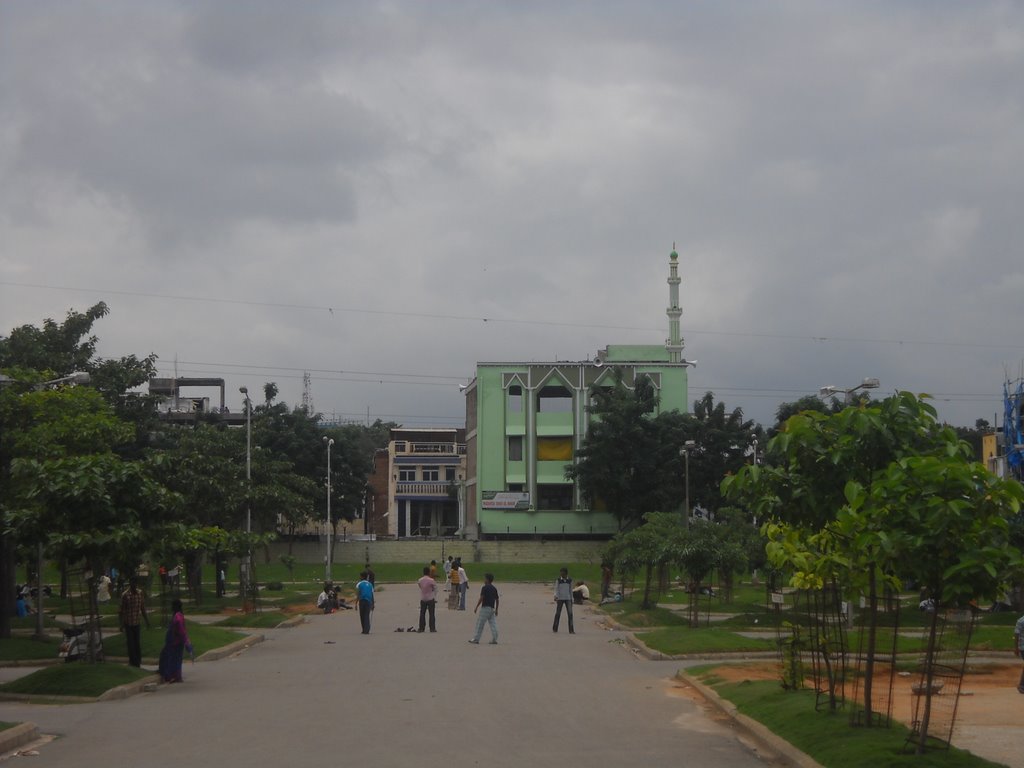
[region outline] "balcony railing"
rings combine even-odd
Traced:
[[[427,496],[448,497],[451,483],[443,481],[398,481],[396,484],[396,495],[406,495]]]
[[[425,442],[395,441],[395,451],[396,455],[432,454],[439,455],[463,455],[467,452],[465,444],[451,443]]]

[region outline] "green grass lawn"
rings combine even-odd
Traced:
[[[245,634],[214,626],[202,625],[192,622],[186,622],[187,631],[197,656],[212,649],[219,648],[245,637]],[[154,624],[148,629],[142,628],[141,637],[143,658],[154,661],[158,658],[165,641],[165,629]],[[124,634],[104,634],[104,648],[106,656],[127,657],[127,652]]]
[[[638,597],[631,600],[603,605],[599,609],[618,622],[628,627],[634,628],[657,627],[688,627],[688,622],[686,617],[667,608],[661,607],[645,610],[640,607],[640,601]]]
[[[704,653],[775,651],[778,647],[774,638],[749,638],[718,627],[706,628],[679,628],[673,627],[653,630],[649,632],[637,633],[637,637],[647,646],[664,654],[673,655]]]
[[[814,706],[814,694],[810,691],[784,691],[777,681],[749,681],[727,683],[716,677],[714,669],[703,668],[703,671],[691,670],[705,683],[711,685],[724,698],[735,704],[740,712],[759,722],[828,768],[861,768],[865,766],[913,766],[917,768],[959,768],[993,766],[999,765],[957,749],[934,751],[921,756],[902,753],[908,729],[897,723],[890,728],[856,728],[850,726],[847,713],[816,712]]]
[[[6,693],[57,696],[74,696],[97,697],[110,689],[152,675],[153,673],[124,665],[105,663],[98,664],[70,663],[43,668],[26,676],[0,686],[0,692]]]
[[[0,639],[0,661],[7,662],[18,660],[25,660],[56,659],[58,654],[59,641],[49,640],[36,640],[30,637],[16,636],[6,639]]]

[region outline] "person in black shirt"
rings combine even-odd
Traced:
[[[478,614],[476,622],[474,637],[469,642],[478,645],[485,622],[489,624],[492,637],[490,644],[498,644],[498,630],[496,618],[498,613],[499,603],[499,593],[493,584],[494,576],[488,572],[484,575],[485,583],[481,589],[480,596],[473,613]]]

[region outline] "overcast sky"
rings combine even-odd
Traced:
[[[942,418],[966,426],[1000,412],[1003,380],[1020,376],[1024,350],[1024,8],[1020,2],[465,2],[208,2],[6,0],[0,4],[0,333],[106,300],[112,313],[96,325],[102,357],[156,353],[162,375],[226,377],[232,410],[239,407],[238,386],[275,381],[288,404],[301,403],[303,371],[310,371],[313,406],[337,418],[394,420],[412,426],[464,424],[464,401],[457,385],[472,378],[476,361],[588,359],[608,343],[662,343],[667,336],[668,256],[674,242],[680,255],[685,356],[700,362],[690,375],[691,401],[706,391],[766,425],[781,402],[878,376],[883,396],[897,389],[932,393]]]

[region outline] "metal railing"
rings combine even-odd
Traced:
[[[466,453],[466,444],[437,442],[425,442],[395,441],[395,454],[409,455],[414,454],[462,455]]]

